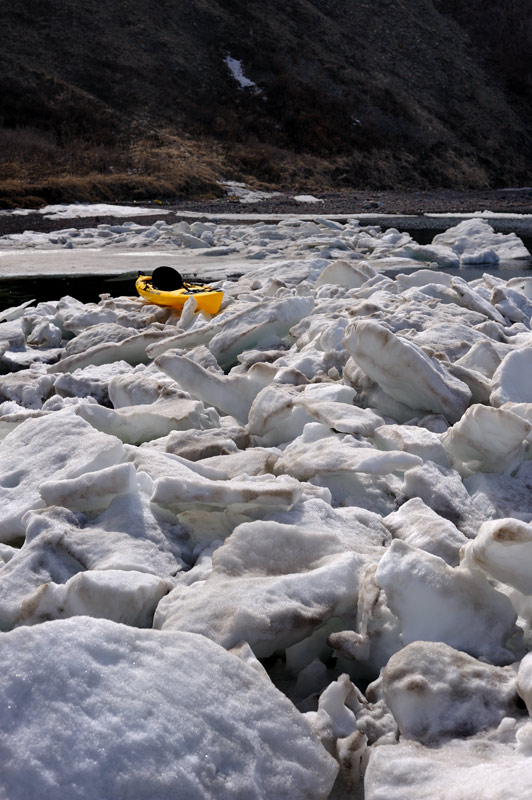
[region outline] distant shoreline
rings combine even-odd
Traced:
[[[502,213],[532,214],[532,187],[523,188],[479,191],[460,191],[447,189],[395,191],[390,190],[329,192],[313,195],[322,202],[301,203],[293,199],[293,193],[286,193],[250,203],[235,202],[226,198],[209,201],[189,200],[163,201],[143,201],[142,206],[153,207],[153,216],[131,217],[138,224],[151,224],[156,220],[184,212],[195,212],[199,214],[230,214],[236,216],[250,214],[312,214],[316,215],[343,214],[354,216],[358,214],[376,214],[421,215],[425,213],[467,213],[486,210]],[[86,228],[104,224],[123,223],[128,217],[104,216],[51,220],[38,213],[31,213],[26,215],[0,214],[0,236],[32,230],[46,232],[68,228]]]

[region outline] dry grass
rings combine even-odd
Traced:
[[[50,203],[73,202],[119,202],[154,199],[212,199],[224,193],[219,181],[230,178],[243,181],[256,188],[307,191],[315,193],[351,188],[384,189],[450,187],[468,189],[483,189],[490,186],[490,174],[474,152],[467,156],[440,142],[437,147],[427,141],[425,152],[414,155],[408,142],[391,148],[382,140],[376,148],[353,149],[350,153],[326,156],[307,152],[298,152],[251,138],[246,142],[223,142],[200,136],[180,135],[168,130],[159,130],[126,142],[99,144],[78,138],[59,143],[52,134],[30,127],[11,130],[0,128],[0,208],[36,208]]]
[[[80,140],[61,146],[49,136],[33,129],[26,128],[17,130],[0,130],[0,152],[3,156],[0,162],[0,207],[37,207],[49,203],[84,201],[89,202],[118,202],[126,200],[185,197],[211,198],[222,194],[218,181],[224,157],[212,146],[163,133],[137,140],[129,144],[97,145]]]
[[[248,143],[219,143],[213,139],[195,138],[166,131],[158,131],[124,144],[98,145],[82,140],[72,140],[62,146],[50,135],[28,127],[15,130],[0,129],[0,208],[37,207],[50,203],[69,202],[120,202],[128,200],[184,198],[209,199],[222,195],[221,180],[230,178],[243,181],[257,188],[270,189],[285,189],[303,186],[310,191],[322,191],[336,187],[335,174],[342,172],[343,159],[339,158],[326,159],[312,154],[299,154],[254,140]]]

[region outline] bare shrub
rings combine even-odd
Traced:
[[[79,142],[69,146],[67,159],[70,170],[81,174],[117,172],[122,172],[131,169],[131,160],[128,148],[117,145],[112,146],[108,145]]]
[[[281,179],[281,172],[279,166],[279,151],[271,146],[265,145],[258,141],[254,141],[248,145],[235,148],[232,153],[232,159],[236,169],[242,173],[239,177],[248,181],[252,178],[269,183],[277,184]]]
[[[14,128],[0,127],[0,160],[5,161],[11,161],[21,159],[38,159],[44,157],[56,157],[59,149],[55,135],[51,132],[41,130],[32,126],[18,126]]]

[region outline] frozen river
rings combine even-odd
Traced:
[[[149,240],[142,241],[142,247],[135,251],[139,243],[131,243],[136,229],[145,227],[140,223],[130,223],[77,230],[66,227],[62,238],[61,231],[45,234],[30,230],[18,235],[0,237],[0,278],[9,277],[74,274],[115,275],[136,271],[138,265],[152,267],[160,262],[162,248],[167,250],[166,259],[176,267],[180,264],[184,271],[192,271],[202,276],[209,275],[223,277],[230,272],[245,272],[249,267],[249,254],[240,250],[226,254],[213,252],[217,265],[201,264],[201,257],[208,253],[197,253],[198,247],[187,248],[184,241],[177,250],[174,241],[165,249],[163,242],[157,241],[157,250],[149,250]],[[476,214],[436,214],[414,215],[362,214],[351,217],[344,214],[330,214],[322,217],[332,223],[343,225],[356,218],[363,227],[378,227],[384,230],[392,228],[408,232],[419,242],[425,244],[435,235],[468,219],[483,219],[498,233],[515,233],[522,239],[532,244],[532,215],[502,214],[480,212]],[[317,214],[302,214],[297,216],[285,214],[254,214],[248,213],[207,215],[196,212],[180,212],[178,219],[193,225],[206,223],[223,229],[234,228],[242,234],[248,228],[251,232],[259,226],[285,226],[293,220],[299,220],[304,224],[311,224],[322,218]],[[112,242],[110,248],[100,229],[108,227],[117,229],[129,226],[129,237],[122,232],[122,243]],[[66,225],[70,218],[64,217]]]
[[[501,800],[532,797],[532,296],[529,217],[290,217],[259,219],[152,217],[144,222],[81,220],[75,227],[14,233],[0,238],[5,307],[0,316],[0,638],[2,650],[0,796],[13,800],[69,798],[202,798],[206,800],[423,800],[428,798]],[[134,297],[134,274],[165,263],[223,284],[223,305],[215,317],[199,312],[193,297],[179,314]]]
[[[527,274],[532,262],[526,255],[532,249],[532,215],[495,214],[488,212],[476,214],[387,215],[381,214],[337,215],[228,214],[206,215],[195,212],[181,212],[174,220],[170,217],[152,224],[143,224],[139,208],[132,208],[136,221],[125,221],[128,212],[124,207],[124,222],[119,217],[114,224],[83,228],[75,227],[49,233],[29,230],[19,234],[0,237],[0,309],[30,299],[53,299],[68,293],[83,299],[97,300],[100,291],[116,294],[134,294],[134,279],[138,271],[148,272],[163,263],[175,267],[185,276],[211,282],[219,281],[245,274],[268,262],[302,261],[312,256],[328,260],[339,258],[354,260],[367,258],[375,269],[392,275],[425,266],[439,269],[472,280],[488,270],[506,279]],[[457,256],[432,245],[443,232],[460,224],[471,224],[476,222],[482,226],[474,245],[485,258]],[[500,247],[501,238],[517,234],[524,245],[520,253]],[[67,226],[74,216],[89,210],[75,206],[59,211]],[[493,239],[484,239],[491,228]]]

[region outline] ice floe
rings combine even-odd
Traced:
[[[242,277],[223,280],[223,309],[213,318],[187,303],[182,315],[131,297],[102,296],[98,304],[65,297],[50,302],[15,306],[0,315],[0,643],[4,657],[1,728],[5,750],[0,792],[11,798],[68,797],[285,798],[400,800],[526,797],[532,792],[532,577],[532,397],[529,378],[532,306],[530,280],[483,273],[474,282],[442,271],[441,266],[522,258],[525,250],[515,237],[495,234],[484,219],[471,219],[422,246],[400,231],[318,217],[242,226],[215,222],[125,224],[5,239],[0,246],[148,248],[215,263],[231,250],[247,265]],[[381,272],[392,264],[408,269],[392,277]]]
[[[336,220],[315,216],[311,219],[295,215],[275,221],[263,220],[248,224],[232,222],[174,221],[171,216],[147,225],[131,221],[99,225],[94,228],[68,228],[48,233],[29,231],[0,237],[0,253],[14,253],[21,248],[60,253],[64,250],[109,251],[108,256],[125,251],[140,258],[164,251],[170,259],[187,257],[187,269],[194,271],[201,268],[216,269],[216,262],[237,264],[242,272],[257,269],[258,263],[285,260],[285,266],[277,265],[276,277],[291,282],[302,280],[300,260],[307,262],[306,268],[315,279],[331,261],[346,262],[344,266],[335,266],[333,283],[338,284],[340,272],[350,276],[344,285],[350,289],[361,282],[356,272],[389,269],[422,268],[429,266],[454,267],[483,264],[491,266],[504,262],[528,258],[531,254],[515,234],[496,233],[487,221],[478,219],[465,220],[444,233],[437,234],[431,244],[419,244],[410,234],[392,229],[383,231],[376,225],[362,225],[359,219],[352,217]],[[262,196],[238,184],[228,184],[229,191],[238,193],[242,202],[253,202]],[[310,256],[326,260],[317,274],[311,269]],[[128,270],[125,262],[122,271]]]

